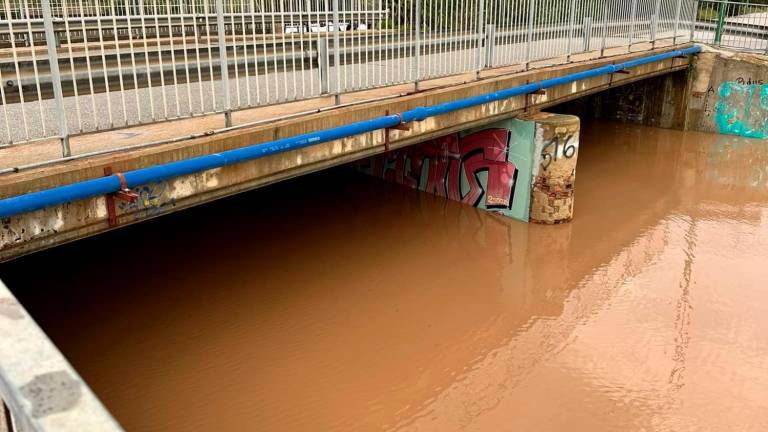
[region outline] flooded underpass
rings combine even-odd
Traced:
[[[332,431],[382,430],[393,431],[558,431],[669,430],[759,431],[768,429],[768,151],[765,141],[605,123],[582,124],[574,222],[555,226],[529,225],[342,169],[318,173],[39,253],[0,266],[0,276],[124,427],[131,431],[239,430]]]

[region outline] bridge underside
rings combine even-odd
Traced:
[[[0,262],[52,246],[282,180],[375,155],[390,149],[400,148],[455,132],[489,124],[527,112],[538,110],[629,83],[688,69],[689,58],[672,58],[635,67],[625,73],[599,76],[549,89],[543,94],[529,94],[458,111],[411,124],[409,129],[372,132],[238,164],[138,187],[134,190],[138,195],[136,202],[116,202],[116,218],[110,223],[106,196],[87,199],[4,219],[0,231]],[[681,48],[675,46],[520,72],[502,70],[500,75],[454,85],[448,83],[464,81],[456,76],[418,93],[398,95],[399,88],[377,89],[379,94],[393,97],[311,113],[157,145],[140,147],[22,170],[0,176],[0,198],[12,196],[103,176],[106,169],[122,172],[218,152],[378,117],[387,113],[398,113],[420,106],[429,106],[574,73]],[[683,85],[678,92],[667,95],[673,99],[661,106],[659,113],[671,125],[682,124],[687,87]],[[109,146],[111,141],[131,132],[123,129],[85,138]],[[177,136],[184,134],[179,123],[171,122],[146,127]],[[21,152],[16,166],[31,162]],[[309,108],[316,110],[328,102],[321,100]],[[273,107],[265,115],[279,113],[281,108]],[[207,119],[197,119],[198,127]],[[33,144],[27,152],[35,153]],[[8,159],[1,158],[7,167]]]

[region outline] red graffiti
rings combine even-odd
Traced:
[[[376,157],[371,161],[358,163],[359,168],[379,177],[433,194],[476,206],[485,198],[485,206],[490,209],[510,208],[515,184],[516,166],[507,160],[509,145],[509,132],[505,129],[487,129],[459,138],[456,133],[411,147],[390,152]],[[482,185],[480,173],[487,172],[487,180]],[[462,178],[466,179],[466,190],[462,191]]]

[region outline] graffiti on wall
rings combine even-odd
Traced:
[[[720,133],[730,134],[753,138],[768,139],[768,85],[751,80],[747,81],[741,80],[723,82],[719,88],[719,99],[715,107],[715,121]]]
[[[432,194],[474,206],[503,213],[509,216],[523,219],[527,218],[527,214],[518,214],[512,209],[518,178],[522,175],[530,175],[530,168],[525,174],[521,174],[520,169],[510,158],[510,149],[513,134],[509,129],[496,127],[473,132],[466,135],[453,134],[425,142],[418,145],[393,151],[357,162],[358,169],[369,174]]]

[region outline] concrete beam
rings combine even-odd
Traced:
[[[397,113],[420,106],[428,106],[603,66],[681,48],[677,46],[506,75],[387,100],[340,108],[335,110],[148,148],[143,148],[63,163],[3,176],[0,186],[0,197],[8,197],[102,176],[107,166],[116,172],[126,171],[274,140],[381,116],[386,112]],[[119,203],[117,211],[120,226],[133,223],[289,178],[385,152],[383,132],[378,131],[192,175],[136,188],[139,199],[136,203]],[[631,69],[631,73],[601,76],[547,90],[546,94],[521,96],[452,113],[412,124],[409,131],[391,131],[391,148],[399,148],[460,130],[481,126],[525,112],[530,112],[612,87],[688,68],[688,59],[668,59]],[[0,227],[0,262],[8,259],[111,229],[107,219],[106,199],[97,197],[5,219]]]

